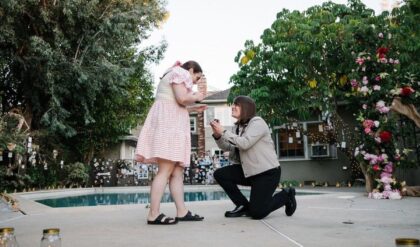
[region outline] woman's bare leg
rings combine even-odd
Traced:
[[[150,208],[148,216],[148,220],[154,221],[160,214],[160,203],[166,187],[167,182],[174,170],[175,166],[174,162],[168,160],[160,159],[158,161],[158,172],[156,176],[153,180],[150,191],[151,202],[150,203]]]
[[[169,182],[169,188],[177,210],[177,217],[182,217],[186,215],[188,211],[185,205],[184,198],[184,188],[183,179],[184,171],[184,167],[180,166],[181,165],[176,165],[175,168],[172,173]]]

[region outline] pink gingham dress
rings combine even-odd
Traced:
[[[177,162],[182,166],[188,167],[190,162],[191,146],[191,139],[189,114],[185,106],[178,104],[175,98],[171,85],[172,83],[183,84],[191,92],[193,84],[190,73],[178,65],[169,69],[159,83],[154,103],[149,111],[143,127],[139,136],[135,153],[137,161],[148,164],[153,163],[157,163],[157,158],[160,158]]]

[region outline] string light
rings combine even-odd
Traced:
[[[361,168],[358,162],[354,156],[354,151],[357,146],[360,139],[360,131],[356,128],[352,128],[346,123],[343,120],[337,113],[334,113],[324,121],[318,124],[317,128],[312,129],[303,129],[303,125],[295,123],[299,122],[295,119],[290,119],[289,123],[285,124],[286,129],[303,135],[307,136],[310,144],[321,144],[319,143],[334,145],[349,159],[350,165],[350,170],[353,178],[364,176],[363,175]]]

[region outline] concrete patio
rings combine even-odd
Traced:
[[[297,189],[298,192],[322,192],[322,195],[306,195],[297,197],[298,209],[292,217],[286,217],[283,207],[262,220],[252,220],[246,217],[236,218],[224,218],[224,211],[234,208],[229,200],[188,202],[187,206],[191,211],[206,216],[203,222],[183,222],[170,226],[155,226],[146,224],[147,207],[143,204],[110,206],[59,208],[50,208],[25,198],[20,194],[11,194],[19,200],[23,213],[7,210],[4,205],[0,209],[0,227],[10,226],[14,228],[20,247],[39,246],[42,229],[56,227],[61,229],[62,247],[79,247],[96,246],[100,247],[117,246],[180,246],[184,247],[225,246],[233,247],[258,246],[292,246],[319,247],[330,246],[351,247],[355,246],[380,247],[395,246],[395,238],[403,237],[420,238],[420,198],[405,197],[401,200],[378,200],[368,199],[362,188],[319,188],[306,187]],[[162,203],[161,208],[164,213],[170,216],[175,216],[174,203]],[[219,186],[202,186],[203,188],[219,189]],[[197,186],[186,186],[186,191],[197,188]],[[137,187],[143,191],[148,187]],[[63,192],[72,193],[68,188]]]

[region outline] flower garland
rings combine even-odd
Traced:
[[[379,33],[377,43],[380,44],[378,48],[373,50],[374,54],[365,51],[357,54],[354,61],[355,61],[357,68],[352,71],[350,78],[351,92],[347,96],[359,103],[363,102],[357,118],[362,130],[362,141],[356,149],[354,153],[355,157],[367,170],[367,172],[373,176],[375,185],[373,191],[369,194],[369,198],[380,199],[401,199],[401,192],[402,184],[393,177],[393,173],[397,167],[406,161],[410,150],[405,149],[401,152],[397,147],[397,140],[396,133],[397,123],[396,116],[390,113],[392,98],[398,96],[403,98],[412,97],[416,97],[415,90],[408,83],[401,86],[398,85],[398,72],[400,65],[400,61],[391,55],[397,55],[397,51],[392,54],[392,47],[390,44],[391,34],[387,35],[388,40],[383,33]]]

